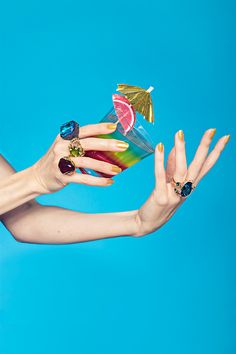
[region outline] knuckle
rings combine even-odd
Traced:
[[[161,171],[157,170],[156,174],[156,178],[162,180],[164,180],[166,178],[165,171]]]
[[[98,170],[105,170],[109,169],[107,167],[108,163],[91,158],[87,157],[79,157],[77,161],[78,161],[77,165],[81,167],[88,168],[92,168]]]
[[[206,131],[206,135],[204,135],[201,142],[200,143],[200,148],[201,146],[204,147],[209,147],[211,142],[211,138],[209,137],[207,132]]]
[[[90,162],[89,158],[81,156],[82,157],[79,157],[75,158],[76,164],[77,166],[84,167],[89,167],[89,160]]]
[[[109,170],[109,164],[105,162],[101,162],[99,161],[97,162],[96,163],[96,168],[102,171],[106,171]]]
[[[59,170],[58,163],[59,165],[59,160],[60,160],[58,156],[55,155],[53,159],[52,165],[53,169],[60,172]]]
[[[60,134],[58,134],[55,139],[56,142],[58,142],[62,139],[61,138]]]
[[[156,203],[160,206],[167,206],[169,203],[169,199],[167,194],[162,192],[163,191],[160,191],[156,189],[155,188],[153,196],[156,201]]]
[[[104,178],[96,177],[92,182],[93,185],[100,186],[105,186],[107,185],[106,180],[102,179]]]
[[[82,184],[85,184],[87,181],[86,175],[82,174],[79,174],[78,177],[78,182]]]
[[[98,129],[100,133],[101,131],[101,133],[105,131],[107,131],[107,127],[108,123],[101,123],[99,124],[98,125]]]
[[[174,206],[180,202],[181,198],[182,197],[178,196],[174,191],[174,194],[172,198],[170,200],[170,205],[173,206]]]
[[[157,158],[157,162],[161,164],[163,160],[163,154],[158,154],[156,158]]]
[[[169,205],[169,199],[164,195],[159,195],[158,198],[158,204],[161,206],[165,206]]]
[[[90,138],[86,138],[80,139],[80,143],[83,148],[85,149],[86,148],[90,148],[88,147],[94,146],[97,138],[89,137]]]
[[[62,179],[64,175],[62,174],[58,167],[58,164],[56,164],[56,167],[54,175],[55,177],[56,178],[60,180]]]
[[[216,146],[215,151],[217,155],[217,157],[220,155],[224,148],[224,146],[220,145],[218,146]]]
[[[116,145],[118,141],[119,140],[111,139],[102,139],[104,140],[103,143],[106,148],[110,148],[116,146]]]
[[[211,166],[212,162],[212,161],[213,160],[209,159],[205,162],[204,167],[205,168],[207,168]]]
[[[61,143],[57,142],[56,142],[53,148],[53,151],[54,155],[57,155],[61,153],[62,151],[62,147]]]
[[[186,144],[184,140],[183,143],[182,141],[180,145],[179,143],[176,147],[176,148],[180,153],[184,153],[185,149],[185,144]]]
[[[107,185],[108,183],[107,184],[108,179],[104,178],[99,178],[99,182],[98,180],[99,184],[103,185]]]
[[[195,168],[195,166],[200,164],[202,161],[201,157],[198,155],[196,156],[195,157],[191,165],[193,165]]]

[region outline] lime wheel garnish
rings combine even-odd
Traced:
[[[118,121],[122,126],[124,130],[124,134],[128,133],[133,128],[136,121],[136,113],[133,107],[130,103],[128,99],[124,96],[117,94],[113,94],[112,97],[114,106],[118,119]]]

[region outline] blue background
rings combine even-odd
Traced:
[[[155,142],[163,141],[167,152],[172,148],[174,132],[181,128],[185,132],[188,157],[190,161],[205,129],[217,127],[216,141],[220,136],[230,133],[231,139],[216,166],[201,182],[197,190],[165,226],[151,235],[138,239],[123,237],[71,245],[37,245],[17,243],[1,224],[0,252],[0,291],[0,348],[1,354],[79,353],[84,354],[133,353],[230,354],[236,352],[235,219],[235,93],[236,70],[235,65],[235,6],[233,1],[133,1],[29,1],[1,1],[0,29],[1,39],[0,69],[1,73],[0,87],[1,151],[18,171],[30,166],[46,152],[58,131],[60,124],[70,119],[76,119],[83,125],[97,122],[111,106],[111,94],[116,90],[116,84],[123,82],[144,87],[155,86],[153,97],[157,122],[152,131]],[[44,204],[61,206],[86,212],[106,212],[138,209],[150,194],[154,185],[154,156],[152,155],[115,178],[116,182],[113,186],[106,188],[71,185],[56,194],[38,197],[38,201]]]

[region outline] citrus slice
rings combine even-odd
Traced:
[[[133,107],[130,103],[128,99],[124,96],[117,94],[113,94],[112,97],[114,106],[118,119],[124,130],[124,134],[125,134],[132,129],[136,121],[136,115],[135,111]]]

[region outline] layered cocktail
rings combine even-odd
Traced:
[[[140,121],[143,117],[137,117],[137,113],[134,107],[126,97],[122,95],[115,94],[112,96],[113,100],[113,107],[100,122],[116,123],[117,127],[115,131],[110,134],[102,134],[95,136],[97,137],[107,139],[115,139],[127,142],[129,146],[127,150],[121,152],[101,151],[86,151],[85,156],[113,164],[119,166],[123,171],[148,156],[154,153],[155,149],[151,137],[143,126]],[[115,175],[111,175],[89,169],[80,168],[80,172],[94,176],[111,177]]]

